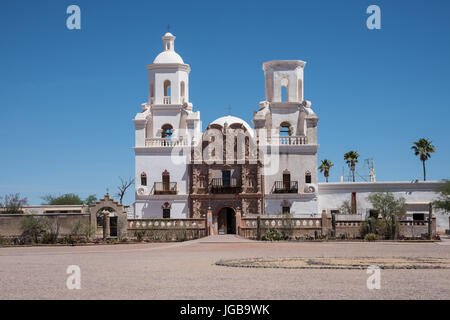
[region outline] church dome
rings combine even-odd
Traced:
[[[230,115],[228,116],[221,117],[213,121],[211,124],[215,124],[219,125],[223,127],[226,122],[228,126],[229,126],[233,124],[242,124],[249,133],[252,138],[253,136],[253,130],[247,122],[237,117],[231,116]]]
[[[169,51],[164,51],[159,54],[155,59],[153,62],[153,63],[158,64],[173,63],[184,64],[184,62],[180,55],[174,51],[171,51],[167,50]]]
[[[162,52],[154,59],[153,63],[156,64],[184,64],[183,60],[179,54],[175,52],[174,47],[174,41],[176,37],[174,36],[169,32],[167,32],[162,38],[164,51]]]

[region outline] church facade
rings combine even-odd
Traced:
[[[259,103],[259,110],[254,112],[252,127],[246,121],[230,115],[221,117],[211,123],[202,131],[199,111],[195,111],[189,99],[189,78],[190,68],[175,50],[175,36],[167,32],[163,37],[163,50],[147,68],[149,77],[149,98],[133,121],[135,126],[135,188],[134,218],[208,218],[217,233],[236,233],[236,213],[245,216],[266,215],[319,216],[324,212],[337,211],[343,201],[352,199],[356,205],[358,199],[361,206],[355,211],[369,214],[370,206],[362,195],[372,191],[391,191],[405,197],[411,203],[410,218],[417,214],[428,214],[427,204],[436,196],[435,189],[440,182],[413,183],[406,182],[388,183],[338,183],[318,184],[317,154],[319,146],[317,138],[318,117],[313,110],[311,102],[305,99],[303,87],[305,62],[298,60],[281,60],[265,62],[263,68],[265,79],[265,100]]]

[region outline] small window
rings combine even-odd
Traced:
[[[286,206],[283,206],[282,209],[282,213],[285,214],[289,214],[290,212],[290,207]]]
[[[229,170],[223,170],[222,173],[222,184],[224,187],[228,187],[231,186],[231,171]]]
[[[421,213],[414,213],[413,216],[413,220],[416,221],[424,221],[425,219],[425,214]]]
[[[305,183],[310,184],[312,180],[311,175],[310,171],[309,173],[308,171],[305,175]]]
[[[164,208],[163,211],[163,218],[165,218],[169,219],[170,217],[170,209],[166,208]]]
[[[171,138],[173,134],[173,129],[172,125],[168,124],[166,124],[162,126],[161,131],[161,137],[164,138]]]
[[[146,173],[142,173],[141,176],[141,186],[147,186],[147,178]]]
[[[286,78],[285,78],[281,80],[281,102],[288,102],[289,100],[289,92],[288,87],[289,89],[289,80]]]
[[[165,80],[167,81],[164,81],[164,96],[169,97],[171,96],[171,82],[169,80]]]
[[[290,124],[286,122],[284,122],[280,124],[280,136],[289,136],[291,135]]]

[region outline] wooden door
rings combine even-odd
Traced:
[[[290,173],[284,173],[283,176],[283,189],[288,190],[290,189],[291,180],[290,175]]]

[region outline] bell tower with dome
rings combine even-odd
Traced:
[[[188,64],[185,64],[183,60],[178,53],[175,52],[175,37],[171,33],[167,33],[162,37],[163,43],[163,51],[154,59],[153,63],[147,66],[149,74],[149,99],[151,104],[160,105],[182,105],[189,102],[189,76],[190,68]]]
[[[153,217],[178,218],[186,217],[188,213],[188,165],[185,160],[190,146],[201,135],[200,112],[193,112],[193,104],[189,102],[189,79],[190,67],[175,50],[175,36],[168,32],[162,37],[163,43],[163,51],[157,55],[151,64],[147,65],[149,80],[149,95],[148,102],[142,104],[142,111],[137,114],[133,120],[135,127],[135,185],[136,189],[134,209],[136,218],[149,218]]]

